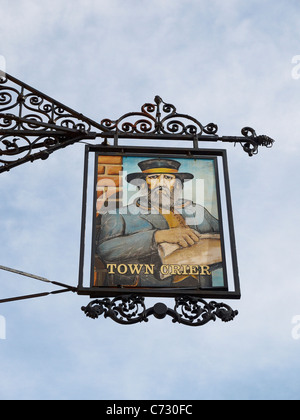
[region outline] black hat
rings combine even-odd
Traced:
[[[127,175],[126,179],[129,183],[134,179],[145,179],[147,175],[154,174],[173,174],[174,176],[182,181],[193,179],[194,175],[187,173],[179,173],[178,171],[181,163],[177,161],[169,159],[148,159],[150,160],[141,161],[138,165],[142,172],[138,173],[134,173]]]

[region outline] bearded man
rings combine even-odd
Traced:
[[[108,268],[105,282],[105,286],[166,287],[212,287],[212,279],[211,270],[218,268],[221,257],[214,258],[210,271],[199,273],[185,271],[182,273],[169,271],[165,268],[177,261],[191,261],[202,256],[199,246],[203,246],[205,239],[213,237],[219,238],[219,222],[204,207],[189,200],[182,200],[182,194],[184,183],[194,178],[192,174],[179,172],[180,162],[170,159],[151,159],[142,161],[138,164],[142,172],[128,174],[126,180],[135,185],[141,190],[139,196],[132,204],[102,215],[100,227],[97,236],[96,254]],[[152,270],[140,269],[133,272],[129,270],[117,271],[111,269],[121,264],[123,268],[127,264],[133,267],[151,267]]]

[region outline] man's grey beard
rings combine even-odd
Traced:
[[[150,207],[157,207],[164,210],[169,211],[173,209],[176,201],[178,197],[176,198],[177,194],[175,194],[175,190],[174,188],[171,192],[168,188],[164,187],[157,187],[152,190],[149,189],[148,194],[148,203]]]

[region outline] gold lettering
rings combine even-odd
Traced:
[[[168,265],[166,264],[161,266],[160,270],[163,275],[200,275],[202,276],[207,275],[211,275],[210,266],[208,265],[200,265],[202,266],[194,265],[180,265],[174,264]],[[154,264],[118,264],[107,264],[108,274],[113,274],[117,271],[121,275],[127,274],[128,270],[129,270],[131,274],[135,274],[139,275],[143,269],[145,274],[150,275],[148,274],[154,275]]]
[[[115,274],[116,270],[121,275],[127,274],[128,270],[131,274],[135,274],[139,275],[142,271],[144,269],[145,274],[150,274],[154,275],[154,269],[155,265],[153,264],[127,264],[129,265],[123,264],[118,264],[120,265],[114,264],[107,264],[108,275],[109,274]],[[168,270],[168,266],[166,266],[167,268]]]
[[[187,265],[183,265],[181,266],[182,272],[181,274],[184,275],[189,275],[189,272],[187,271],[189,266]]]
[[[141,271],[143,266],[142,264],[128,264],[131,274],[140,274]]]
[[[107,264],[108,274],[114,274],[114,269],[115,269],[117,265],[115,264]]]
[[[121,264],[117,266],[117,270],[119,274],[126,274],[128,269],[127,270],[127,266],[125,264]]]
[[[145,266],[145,274],[150,274],[154,275],[154,264],[151,264],[151,266],[147,264]]]
[[[194,274],[198,275],[199,274],[198,267],[197,265],[190,265],[188,266],[189,268],[190,274],[193,275],[193,274],[196,275]]]
[[[170,274],[173,275],[181,275],[181,266],[179,265],[171,265],[171,269]]]
[[[163,275],[165,275],[169,274],[169,265],[162,265],[160,270]]]
[[[200,275],[211,275],[210,268],[210,266],[204,265],[199,267],[201,267],[201,270]]]

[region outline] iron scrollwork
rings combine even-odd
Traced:
[[[202,299],[189,296],[185,296],[176,298],[175,311],[178,315],[178,322],[182,323],[186,325],[192,325],[196,326],[203,325],[210,321],[216,321],[217,318],[221,319],[224,322],[228,322],[234,319],[238,315],[238,311],[232,309],[229,305],[222,303],[218,303],[214,301],[208,302]]]
[[[252,156],[258,153],[258,148],[259,146],[263,146],[269,148],[271,148],[274,142],[274,140],[269,137],[265,135],[259,135],[258,137],[254,129],[250,127],[245,127],[241,130],[241,134],[248,139],[244,142],[241,142],[243,148],[246,153],[250,156]]]
[[[229,305],[222,303],[218,303],[214,301],[208,302],[199,298],[188,296],[180,296],[175,298],[175,305],[174,309],[169,308],[163,303],[156,303],[153,307],[146,309],[144,301],[144,297],[136,295],[122,295],[111,300],[110,298],[97,299],[91,302],[86,306],[81,308],[88,318],[98,319],[102,315],[106,318],[110,318],[118,323],[126,325],[134,324],[148,321],[149,316],[153,315],[156,319],[162,319],[169,315],[174,323],[180,323],[189,326],[202,326],[206,324],[210,321],[214,321],[218,318],[225,322],[231,321],[238,315],[238,311],[232,309]]]
[[[104,127],[33,88],[6,74],[5,77],[0,78],[0,165],[0,172],[11,169],[13,167],[26,162],[38,159],[45,159],[54,151],[84,139],[90,139],[96,137],[92,129],[105,129]]]
[[[218,126],[212,122],[205,125],[192,116],[177,112],[176,107],[172,104],[164,102],[160,96],[155,96],[154,103],[145,103],[139,112],[128,112],[116,120],[106,118],[98,123],[66,106],[11,76],[6,73],[0,80],[0,173],[29,161],[32,162],[37,159],[46,159],[52,152],[83,140],[93,140],[101,136],[104,140],[103,145],[108,145],[107,139],[114,138],[114,146],[118,146],[118,138],[137,138],[142,141],[143,139],[188,140],[192,141],[193,148],[198,148],[200,141],[218,141],[236,143],[240,143],[246,153],[250,156],[257,154],[259,146],[271,147],[274,142],[270,137],[257,135],[254,129],[247,127],[242,128],[242,137],[218,136]]]
[[[196,119],[188,115],[179,113],[178,114],[175,106],[164,102],[161,97],[155,96],[154,100],[155,104],[147,103],[142,106],[140,112],[131,112],[125,114],[117,120],[113,121],[109,119],[105,119],[101,121],[102,125],[111,130],[115,131],[119,134],[141,134],[164,135],[195,136],[197,137],[203,134],[212,135],[217,135],[218,127],[215,123],[210,123],[204,126]]]
[[[82,309],[89,318],[96,319],[102,315],[106,318],[109,317],[115,321],[121,324],[132,324],[144,321],[147,321],[146,312],[146,308],[144,302],[144,297],[136,296],[125,296],[117,297],[111,300],[109,298],[105,298],[100,300],[95,300],[89,303],[88,307],[82,307]]]

